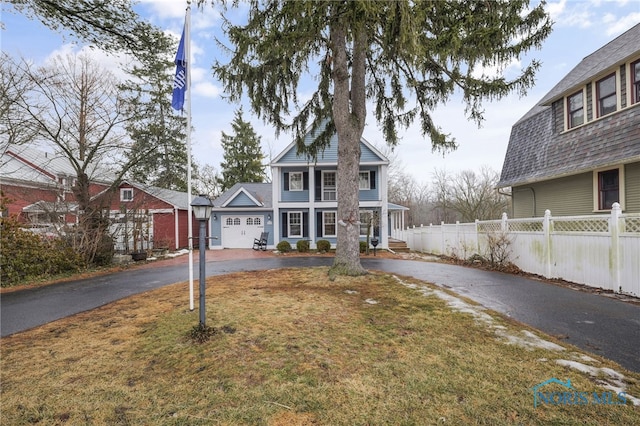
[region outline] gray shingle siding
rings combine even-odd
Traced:
[[[558,134],[553,131],[553,109],[549,107],[520,125],[514,126],[507,151],[499,185],[501,187],[518,185],[591,170],[612,165],[640,160],[640,105],[601,118],[597,121],[573,130]]]

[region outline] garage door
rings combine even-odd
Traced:
[[[252,248],[254,239],[259,238],[264,229],[263,216],[222,215],[222,244],[223,248]]]

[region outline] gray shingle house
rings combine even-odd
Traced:
[[[541,217],[548,208],[554,215],[580,215],[608,212],[614,202],[619,202],[624,212],[640,212],[640,23],[585,58],[570,72],[533,108],[513,125],[498,188],[512,187],[513,217]]]

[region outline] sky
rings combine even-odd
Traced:
[[[512,126],[585,57],[640,22],[640,0],[548,0],[546,7],[554,22],[553,31],[539,50],[532,51],[518,63],[514,61],[505,72],[516,72],[533,58],[542,62],[534,85],[523,98],[513,94],[498,101],[484,103],[485,119],[480,128],[466,118],[461,97],[457,94],[445,105],[437,108],[433,113],[435,124],[455,138],[459,146],[457,150],[446,154],[432,152],[430,141],[421,135],[418,123],[400,133],[400,141],[393,154],[395,164],[418,183],[429,183],[435,170],[455,174],[465,170],[478,170],[482,167],[488,167],[498,172],[501,170]],[[215,60],[225,63],[230,59],[216,46],[215,37],[223,37],[220,12],[208,4],[204,9],[191,6],[191,80],[192,124],[195,129],[191,138],[193,159],[200,165],[208,164],[219,170],[222,159],[221,133],[233,134],[231,126],[235,112],[242,104],[231,104],[226,100],[220,82],[212,75],[211,66]],[[119,67],[119,59],[79,44],[72,38],[52,31],[38,21],[31,21],[11,10],[11,6],[3,1],[1,17],[0,44],[1,50],[15,57],[26,57],[39,64],[58,54],[75,53],[85,50],[116,75],[125,77]],[[183,27],[187,5],[187,0],[142,0],[134,7],[139,15],[175,37],[176,47]],[[263,151],[268,158],[274,158],[292,142],[292,135],[284,133],[277,139],[273,128],[252,115],[245,99],[243,107],[244,120],[250,122],[261,139]],[[363,138],[378,147],[385,145],[380,129],[374,119],[370,105]],[[232,12],[242,14],[242,10]]]

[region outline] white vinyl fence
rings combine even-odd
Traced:
[[[428,253],[452,256],[466,259],[475,254],[485,256],[489,253],[487,239],[503,235],[508,241],[509,261],[524,271],[550,278],[556,278],[633,296],[640,297],[640,214],[623,214],[616,202],[610,214],[566,217],[553,217],[548,209],[544,217],[521,219],[508,219],[505,212],[501,220],[423,226],[404,229],[402,238],[412,250]]]

